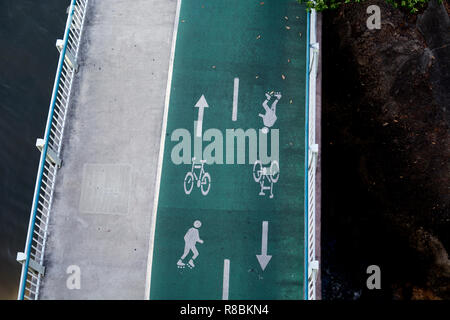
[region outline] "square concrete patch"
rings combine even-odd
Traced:
[[[128,202],[131,184],[131,165],[103,164],[85,164],[83,168],[83,177],[79,207],[80,213],[101,214],[111,214],[124,215],[128,213]]]

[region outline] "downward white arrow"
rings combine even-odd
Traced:
[[[272,257],[271,255],[267,255],[267,251],[268,233],[268,221],[263,221],[262,228],[262,240],[261,251],[261,255],[256,255],[256,256],[263,271],[264,271],[267,265],[271,259]]]
[[[202,135],[202,127],[204,111],[204,108],[208,108],[209,107],[203,94],[198,101],[195,106],[197,108],[199,108],[198,113],[197,127],[196,134],[197,137],[201,137]]]

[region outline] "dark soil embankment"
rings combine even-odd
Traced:
[[[346,5],[336,11],[324,12],[323,41],[323,163],[322,263],[323,299],[350,299],[363,298],[398,299],[450,299],[450,263],[448,255],[450,251],[450,198],[449,193],[450,169],[448,160],[450,155],[449,114],[450,100],[450,23],[446,6],[431,2],[426,10],[416,16],[394,9],[383,1],[371,1],[360,4]],[[366,290],[366,268],[373,263],[381,268],[382,290]],[[381,30],[368,30],[366,9],[371,3],[381,7]]]

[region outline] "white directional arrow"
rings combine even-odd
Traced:
[[[262,240],[261,251],[261,255],[256,255],[256,256],[263,271],[264,271],[267,265],[271,259],[272,257],[271,255],[267,255],[267,251],[268,233],[268,221],[263,221],[262,228]]]
[[[198,117],[196,135],[197,137],[201,137],[202,135],[202,127],[204,111],[204,108],[208,108],[209,107],[203,94],[198,101],[195,106],[197,108],[199,108],[198,113]]]

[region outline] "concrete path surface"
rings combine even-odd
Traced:
[[[75,78],[62,153],[63,165],[58,173],[45,258],[46,272],[40,292],[40,299],[144,299],[148,249],[156,172],[173,31],[177,0],[90,0],[80,55],[80,69]],[[77,285],[74,277],[80,275],[80,289],[70,289]]]

